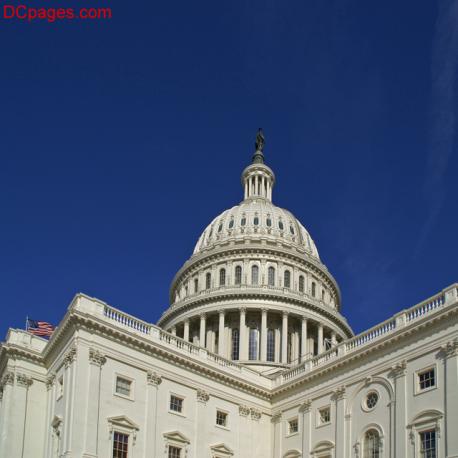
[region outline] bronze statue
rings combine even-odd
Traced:
[[[256,140],[255,145],[256,151],[258,151],[262,152],[264,147],[265,141],[265,139],[263,133],[262,128],[259,128],[256,136]]]

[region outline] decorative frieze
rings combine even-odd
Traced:
[[[20,373],[16,375],[16,381],[18,386],[28,387],[32,385],[33,383],[33,379],[30,377],[24,374],[20,374]]]
[[[400,362],[391,367],[391,374],[393,378],[397,378],[405,375],[406,373],[407,364],[406,360],[404,360]]]
[[[453,341],[447,342],[447,344],[442,347],[441,348],[444,357],[446,358],[450,358],[458,355],[458,339],[454,339]]]
[[[71,347],[65,355],[63,359],[64,364],[67,369],[75,360],[76,358],[77,351],[75,347]]]
[[[306,399],[299,407],[299,411],[303,413],[306,413],[310,411],[312,402],[310,399]]]
[[[239,405],[239,415],[242,416],[247,417],[250,413],[250,408],[247,406],[243,405]]]
[[[98,350],[91,348],[89,350],[89,361],[90,363],[99,367],[103,366],[106,362],[107,359],[105,355],[104,355]]]
[[[210,396],[205,390],[199,389],[197,391],[197,401],[205,404],[206,403],[207,403],[210,397]]]
[[[148,371],[147,374],[147,383],[150,385],[157,386],[162,383],[162,377],[158,374],[156,372]]]
[[[251,408],[250,411],[251,415],[251,419],[257,421],[259,421],[261,419],[261,415],[262,413],[259,409],[253,408]]]

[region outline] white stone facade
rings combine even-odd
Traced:
[[[285,458],[302,457],[337,458],[458,458],[458,283],[356,336],[341,313],[341,298],[337,283],[320,260],[316,247],[306,229],[287,211],[274,206],[271,201],[275,178],[258,150],[255,162],[241,174],[245,201],[216,218],[203,233],[190,260],[179,270],[171,286],[170,305],[156,326],[136,318],[97,299],[81,294],[76,295],[50,341],[10,328],[0,354],[0,457],[17,458],[163,458]]]

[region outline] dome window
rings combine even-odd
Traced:
[[[218,227],[218,233],[222,231],[223,225],[221,222]]]
[[[194,293],[197,293],[198,291],[198,279],[196,279],[198,278],[194,279]]]
[[[258,226],[259,224],[259,218],[257,216],[253,219],[255,220],[253,221],[255,226]]]
[[[259,281],[259,268],[257,265],[253,265],[251,271],[251,281],[252,285],[258,285]]]
[[[293,234],[294,236],[295,232],[294,229],[292,225],[290,225],[290,230],[291,234]]]
[[[226,282],[226,271],[223,267],[219,272],[219,282],[220,286],[225,286]]]
[[[241,226],[245,226],[246,224],[246,218],[244,215],[241,220]]]
[[[304,276],[302,275],[300,275],[299,280],[299,290],[302,294],[304,291],[304,287],[305,283]]]
[[[208,272],[206,275],[206,288],[207,290],[211,288],[211,273]]]
[[[229,228],[232,229],[234,225],[234,219],[232,218],[229,223]]]
[[[284,275],[284,287],[289,288],[291,287],[291,274],[289,270],[285,270]]]
[[[270,217],[267,217],[266,221],[266,225],[269,227],[273,226],[272,225],[272,221]]]
[[[242,276],[242,267],[239,265],[235,267],[235,283],[236,285],[240,285],[241,284]]]
[[[316,283],[314,282],[312,282],[311,289],[312,297],[316,297]]]
[[[280,230],[283,230],[284,229],[284,225],[282,221],[280,220],[278,224]]]
[[[275,268],[271,266],[268,269],[268,285],[271,286],[275,286]]]

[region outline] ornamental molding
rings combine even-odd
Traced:
[[[397,363],[393,366],[391,367],[391,371],[390,375],[394,378],[396,379],[400,377],[405,376],[406,374],[407,363],[406,360],[402,360],[402,361]]]
[[[250,413],[250,408],[248,406],[244,405],[239,405],[239,414],[240,416],[247,417]]]
[[[27,387],[27,388],[33,384],[33,379],[25,374],[20,374],[20,373],[16,375],[16,377],[17,385],[20,386]]]
[[[456,356],[458,356],[458,338],[448,342],[443,346],[441,347],[441,351],[445,360],[446,359]]]
[[[56,376],[55,375],[55,374],[51,374],[53,375],[49,375],[46,379],[46,387],[48,391],[52,388],[55,383]]]
[[[148,371],[147,374],[147,382],[150,386],[151,385],[158,387],[162,382],[162,377],[158,374],[155,372]]]
[[[105,364],[107,360],[106,356],[102,354],[99,350],[90,347],[89,352],[89,360],[90,364],[100,367],[101,367]]]
[[[261,418],[262,413],[260,410],[255,408],[251,408],[250,411],[251,415],[251,419],[255,421],[259,421]]]
[[[76,359],[77,352],[76,347],[73,347],[68,350],[63,359],[63,360],[65,367],[65,368],[69,368],[71,365]]]
[[[210,397],[210,395],[205,390],[199,389],[198,389],[196,394],[198,402],[206,404],[208,401]]]
[[[0,383],[2,389],[7,385],[13,385],[14,383],[14,373],[12,372],[6,372],[3,376]]]
[[[310,412],[312,403],[312,400],[310,399],[306,399],[299,407],[299,411],[303,413],[307,413]]]

